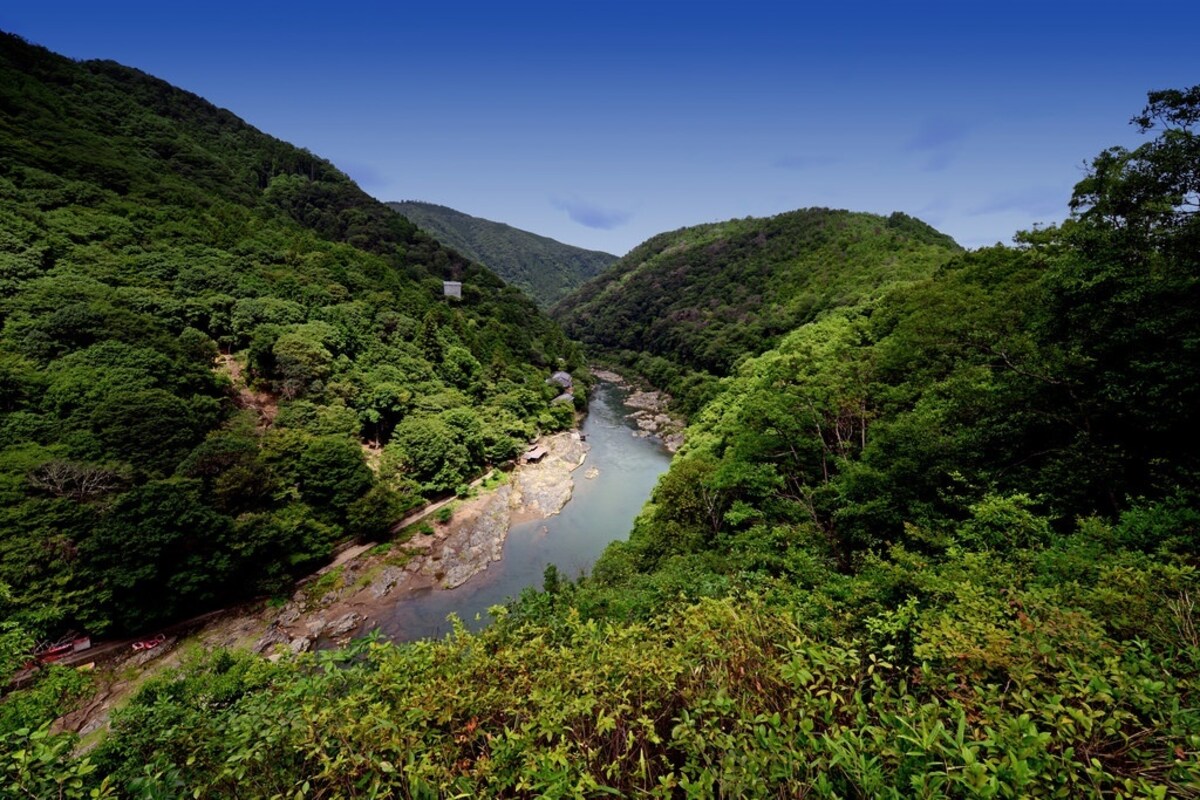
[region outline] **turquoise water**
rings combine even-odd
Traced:
[[[472,630],[488,623],[486,609],[517,595],[527,586],[541,587],[545,565],[554,563],[563,577],[575,577],[588,571],[610,542],[627,538],[633,522],[661,474],[667,469],[671,456],[657,440],[632,436],[635,426],[624,417],[629,411],[622,402],[627,393],[610,383],[600,383],[594,391],[582,429],[590,448],[585,463],[573,473],[575,486],[572,498],[558,515],[513,526],[504,545],[503,558],[455,590],[428,590],[412,594],[395,604],[387,614],[380,617],[378,629],[388,640],[401,641],[446,634],[450,627],[445,617],[456,612]],[[582,477],[593,466],[600,472],[593,480]]]

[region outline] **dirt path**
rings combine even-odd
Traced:
[[[393,524],[391,530],[393,534],[400,532],[405,528],[422,520],[459,499],[455,495],[429,504],[415,511],[411,512]],[[471,481],[469,485],[471,489],[476,489],[495,474],[495,470],[490,470],[482,476]]]
[[[391,532],[395,534],[414,524],[418,523],[454,502],[461,502],[458,497],[452,496],[423,506],[406,515],[391,525]],[[345,548],[337,554],[327,567],[323,568],[317,574],[322,573],[356,559],[377,545],[377,543],[362,543]],[[471,488],[477,488],[494,475],[494,470],[489,470],[486,474],[476,479],[470,483]]]
[[[250,646],[259,635],[264,622],[260,618],[265,605],[261,601],[209,613],[172,625],[162,630],[163,641],[151,649],[135,651],[130,646],[139,639],[111,641],[60,660],[55,664],[89,670],[94,677],[95,691],[85,704],[55,722],[55,731],[71,731],[84,737],[80,748],[86,751],[96,744],[100,731],[107,727],[112,711],[126,702],[146,680],[163,670],[180,665],[188,651],[221,647]]]
[[[275,396],[259,390],[251,389],[244,378],[243,368],[234,355],[223,353],[217,357],[216,371],[229,377],[235,393],[235,402],[239,407],[252,409],[258,414],[259,420],[258,426],[265,429],[271,426],[278,413],[278,401]]]

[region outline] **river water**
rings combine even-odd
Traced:
[[[469,629],[477,630],[488,623],[487,607],[505,602],[530,586],[541,587],[546,564],[555,563],[562,577],[573,578],[588,571],[611,541],[626,539],[638,514],[661,474],[667,469],[671,456],[658,440],[633,436],[636,426],[625,416],[632,411],[622,404],[628,392],[610,383],[601,383],[595,388],[581,429],[590,447],[585,463],[574,472],[575,486],[572,498],[557,516],[514,525],[509,531],[501,560],[454,590],[429,589],[414,594],[396,604],[379,622],[378,629],[385,638],[400,641],[444,635],[451,628],[445,617],[457,613]],[[588,480],[583,474],[594,467],[600,474]]]

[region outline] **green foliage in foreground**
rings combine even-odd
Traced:
[[[949,544],[930,556],[896,548],[856,576],[831,577],[821,586],[802,591],[789,581],[763,581],[758,594],[678,606],[633,624],[583,619],[574,608],[576,588],[559,582],[552,593],[532,595],[480,635],[458,631],[443,641],[398,646],[373,644],[272,664],[254,656],[219,653],[146,684],[90,761],[132,796],[380,797],[521,796],[576,797],[1179,797],[1200,796],[1200,620],[1193,604],[1200,582],[1194,566],[1114,545],[1121,532],[1092,520],[1071,535],[1013,556]],[[958,538],[976,535],[965,525]]]
[[[107,780],[95,775],[95,766],[89,758],[73,756],[74,736],[51,732],[51,724],[56,717],[77,705],[90,694],[93,688],[86,674],[74,670],[51,667],[44,670],[20,691],[10,691],[0,704],[0,798],[97,798],[114,796]],[[0,677],[5,683],[23,667],[33,643],[32,636],[12,622],[0,622]],[[9,587],[0,581],[0,610],[13,599]]]
[[[550,306],[580,285],[617,261],[616,256],[569,245],[504,224],[476,217],[436,204],[414,201],[405,201],[386,204],[443,244],[484,265],[511,284],[524,290],[543,308]]]
[[[0,33],[0,579],[11,585],[14,600],[0,614],[43,636],[74,626],[95,634],[139,630],[256,593],[281,591],[346,536],[385,537],[392,522],[423,495],[451,492],[490,465],[511,457],[535,431],[570,425],[548,402],[554,394],[543,382],[551,369],[579,369],[580,351],[518,290],[445,248],[363,192],[328,162],[262,133],[200,98],[112,62],[73,62]],[[463,299],[451,306],[442,296],[442,279],[463,280]],[[382,449],[377,474],[368,468],[363,441]]]

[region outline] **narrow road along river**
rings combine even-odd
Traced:
[[[574,472],[575,486],[573,496],[560,513],[549,518],[513,525],[504,544],[503,559],[455,590],[425,590],[399,601],[379,618],[378,630],[387,638],[398,641],[441,635],[448,631],[447,614],[457,613],[472,630],[488,623],[487,608],[519,594],[527,586],[541,587],[545,565],[555,563],[562,577],[573,578],[590,569],[609,542],[627,538],[635,519],[661,474],[667,469],[671,456],[657,440],[634,437],[635,426],[626,417],[630,410],[622,402],[628,392],[610,383],[600,383],[594,391],[582,429],[590,448],[585,463]],[[584,477],[594,468],[599,474],[592,478]]]

